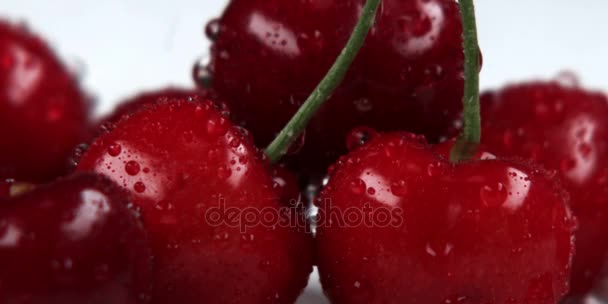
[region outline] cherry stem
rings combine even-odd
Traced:
[[[481,141],[481,123],[479,93],[479,72],[480,68],[479,55],[479,48],[476,21],[475,10],[473,0],[459,0],[463,28],[464,66],[464,70],[465,82],[463,104],[464,104],[463,118],[464,128],[463,132],[452,149],[450,156],[451,161],[456,162],[469,159]]]
[[[298,111],[287,124],[274,140],[267,148],[265,152],[271,162],[273,163],[279,160],[282,156],[286,154],[290,146],[302,133],[311,119],[324,102],[326,101],[341,82],[362,46],[369,31],[373,25],[378,7],[381,0],[368,0],[348,42],[331,68],[326,75]]]

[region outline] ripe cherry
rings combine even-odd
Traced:
[[[93,142],[80,161],[77,169],[95,171],[111,178],[133,195],[135,205],[142,209],[145,226],[150,233],[155,261],[153,303],[193,303],[203,301],[211,303],[293,303],[306,284],[308,276],[312,269],[312,238],[303,230],[307,227],[300,209],[292,207],[288,213],[281,207],[288,207],[287,202],[281,202],[282,187],[276,186],[265,161],[261,159],[246,133],[221,114],[210,101],[185,100],[166,101],[147,107],[116,123],[111,131],[103,134]]]
[[[89,113],[91,103],[89,99],[80,89],[77,81],[49,48],[45,42],[22,26],[13,25],[0,20],[0,136],[2,143],[0,150],[0,179],[13,178],[18,180],[35,182],[46,181],[65,173],[68,169],[69,159],[74,147],[89,136]]]
[[[343,140],[351,129],[362,124],[380,130],[406,130],[423,134],[434,141],[444,135],[460,112],[463,87],[463,69],[462,30],[457,2],[452,0],[384,0],[378,14],[375,25],[342,84],[316,115],[306,130],[303,148],[297,154],[287,158],[291,167],[296,169],[305,176],[319,177],[325,174],[325,169],[347,150]],[[365,2],[360,0],[296,1],[236,0],[230,2],[222,17],[209,27],[210,37],[215,40],[211,50],[212,59],[208,69],[213,74],[212,87],[229,105],[237,121],[252,131],[259,146],[266,146],[298,109],[323,77],[342,49],[349,37]]]
[[[322,221],[317,229],[317,249],[318,265],[324,290],[333,303],[517,303],[554,304],[567,292],[571,261],[574,250],[573,238],[576,221],[569,211],[563,191],[542,171],[524,164],[497,159],[475,160],[453,164],[433,152],[422,138],[406,133],[376,135],[369,143],[351,152],[338,162],[319,201],[320,215],[335,215]]]
[[[140,220],[134,211],[129,209],[129,200],[127,194],[107,178],[91,174],[79,174],[54,182],[10,199],[0,198],[0,303],[60,304],[78,304],[82,303],[101,304],[114,303],[123,304],[146,303],[149,298],[151,263],[150,251]]]
[[[507,87],[501,90],[483,94],[481,106],[483,118],[483,142],[499,156],[515,156],[534,160],[551,170],[561,179],[564,187],[570,193],[572,210],[580,222],[580,226],[576,236],[576,254],[574,258],[571,282],[573,295],[584,295],[607,273],[601,273],[608,265],[608,188],[608,107],[608,98],[603,93],[586,91],[577,87],[566,86],[556,82],[531,82]]]

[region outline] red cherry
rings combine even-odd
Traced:
[[[575,87],[564,86],[557,82],[534,82],[507,87],[499,91],[489,92],[483,95],[481,104],[483,119],[483,142],[500,156],[516,156],[534,160],[556,173],[561,179],[565,189],[571,194],[571,206],[580,223],[576,238],[576,250],[571,281],[572,289],[571,293],[576,295],[585,294],[602,275],[601,270],[608,265],[608,166],[608,100],[603,93],[585,91]]]
[[[280,208],[289,206],[278,198],[283,192],[276,188],[271,174],[244,132],[229,121],[209,102],[172,101],[148,107],[116,123],[112,131],[105,133],[95,140],[79,163],[78,170],[93,170],[109,177],[131,192],[135,204],[142,209],[145,225],[150,234],[155,260],[153,303],[194,303],[202,301],[213,303],[293,303],[306,284],[308,276],[312,269],[312,240],[309,234],[304,233],[305,223],[302,213],[285,215],[292,223],[277,222],[277,218],[260,218],[259,214],[277,214]],[[236,223],[230,213],[225,210],[236,212]],[[138,164],[139,170],[133,170],[134,163]],[[253,214],[254,218],[247,217],[244,213]]]
[[[384,0],[379,10],[377,22],[342,84],[316,115],[307,129],[304,148],[297,155],[287,158],[291,167],[298,169],[300,173],[317,177],[324,175],[327,167],[347,150],[343,140],[352,128],[363,124],[378,130],[406,130],[423,134],[434,140],[445,134],[460,111],[463,92],[463,56],[459,8],[457,2],[452,0]],[[361,0],[283,1],[254,0],[235,0],[230,2],[221,19],[214,22],[216,40],[211,49],[212,58],[209,69],[213,74],[212,87],[230,106],[236,119],[253,132],[258,147],[267,145],[294,114],[326,73],[346,43],[359,16],[365,1]]]
[[[79,174],[42,186],[38,186],[35,190],[0,203],[0,303],[56,304],[85,303],[97,304],[118,303],[131,304],[148,302],[150,285],[151,257],[144,231],[135,213],[128,209],[128,197],[124,192],[107,179],[91,174]]]
[[[173,100],[183,100],[190,99],[193,101],[206,98],[207,92],[200,90],[195,90],[173,87],[168,87],[162,89],[145,92],[120,103],[111,113],[102,119],[99,125],[106,128],[111,128],[111,125],[119,121],[124,116],[132,114],[144,107],[148,105],[152,105],[158,102],[167,102]]]
[[[49,48],[45,42],[22,26],[12,25],[0,20],[0,136],[2,143],[0,150],[0,179],[13,178],[20,180],[37,182],[49,180],[66,172],[68,168],[69,158],[75,146],[87,138],[89,131],[89,113],[91,102],[80,89],[77,81]]]
[[[571,215],[565,201],[566,195],[541,171],[522,164],[500,160],[476,160],[454,165],[434,153],[414,135],[403,133],[379,135],[366,145],[353,151],[338,164],[319,200],[321,221],[317,230],[317,254],[319,271],[324,289],[333,303],[521,303],[554,304],[567,292],[571,258],[574,251],[573,238],[576,221]],[[337,214],[347,217],[341,223]],[[332,214],[331,221],[323,217]],[[361,218],[355,222],[357,211]]]

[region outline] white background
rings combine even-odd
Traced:
[[[7,16],[16,21],[24,21],[52,42],[69,65],[80,74],[85,85],[91,93],[98,97],[99,112],[108,112],[117,101],[145,89],[154,89],[172,84],[190,86],[191,67],[195,59],[206,54],[208,46],[203,29],[207,20],[219,15],[226,2],[224,0],[0,0],[0,16]],[[484,56],[482,88],[496,88],[508,82],[534,78],[554,78],[560,71],[567,70],[578,73],[583,85],[591,88],[608,90],[608,35],[607,0],[477,0],[480,41]],[[322,303],[318,294],[317,276],[313,276],[310,288],[300,303]]]

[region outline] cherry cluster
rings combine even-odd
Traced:
[[[0,229],[0,303],[99,303],[295,303],[316,264],[324,291],[332,303],[535,304],[583,303],[590,294],[602,294],[608,271],[608,96],[561,80],[526,82],[478,95],[478,77],[481,60],[476,44],[467,46],[471,21],[463,11],[470,0],[375,0],[311,0],[303,1],[231,0],[221,17],[209,23],[205,32],[212,43],[210,64],[194,66],[194,88],[163,88],[138,94],[99,120],[92,115],[94,102],[43,39],[24,26],[0,20]],[[290,126],[322,91],[326,77],[353,48],[352,62],[341,65],[344,73],[310,114],[301,133]],[[324,220],[310,216],[315,204]],[[278,138],[289,138],[277,149]],[[362,45],[353,47],[358,33]]]

